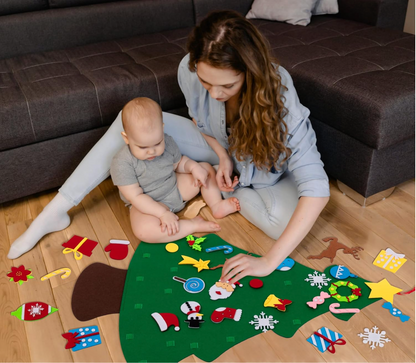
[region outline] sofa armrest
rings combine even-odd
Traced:
[[[403,31],[404,24],[407,10],[408,0],[338,0],[339,6],[339,16],[343,18],[360,22],[379,27],[396,29],[402,31]]]

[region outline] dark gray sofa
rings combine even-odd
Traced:
[[[147,96],[159,102],[163,110],[186,115],[185,101],[177,83],[176,73],[179,62],[186,53],[186,38],[193,26],[210,11],[217,9],[234,9],[246,15],[253,0],[146,0],[124,1],[89,0],[2,0],[0,7],[0,203],[22,197],[61,185],[88,151],[103,134],[126,102],[134,97]],[[414,36],[402,32],[408,0],[339,0],[340,12],[337,16],[315,16],[307,27],[260,20],[253,21],[268,39],[275,55],[293,77],[301,102],[311,110],[311,119],[318,138],[318,146],[328,174],[344,183],[366,198],[414,177]]]

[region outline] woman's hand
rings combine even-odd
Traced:
[[[169,236],[175,234],[179,232],[179,221],[178,223],[179,218],[177,215],[168,210],[160,216],[160,222],[162,234],[166,229],[167,231]]]
[[[225,282],[229,281],[230,285],[241,279],[247,276],[257,276],[259,277],[266,276],[273,272],[276,267],[265,257],[256,257],[245,254],[238,254],[225,262],[222,272],[221,281]]]
[[[230,192],[234,191],[234,187],[238,184],[238,178],[239,177],[235,176],[232,182],[231,177],[233,170],[233,163],[231,158],[228,155],[221,158],[220,159],[219,167],[216,174],[216,178],[217,184],[220,190],[226,192]]]

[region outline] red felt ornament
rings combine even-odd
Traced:
[[[84,255],[91,256],[93,249],[97,246],[98,242],[80,236],[74,235],[71,239],[61,245],[66,248],[63,251],[64,254],[73,253],[76,260],[80,260]]]
[[[24,282],[28,280],[33,278],[34,277],[29,275],[31,275],[31,271],[25,268],[24,265],[22,265],[18,267],[11,267],[11,272],[6,275],[10,277],[10,281],[13,281],[20,284],[20,285]]]
[[[259,279],[253,279],[249,282],[249,286],[255,289],[259,289],[259,288],[263,287],[263,282]]]

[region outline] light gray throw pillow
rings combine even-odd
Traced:
[[[337,14],[339,11],[338,4],[338,0],[318,0],[315,7],[312,11],[312,15]]]
[[[246,18],[251,19],[262,19],[285,22],[295,25],[300,25],[305,26],[309,24],[313,9],[314,9],[318,0],[254,0],[250,11],[247,13]]]

